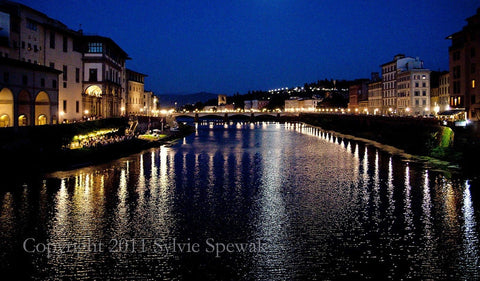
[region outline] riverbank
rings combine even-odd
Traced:
[[[147,140],[134,137],[122,138],[132,126],[132,122],[125,118],[112,118],[88,122],[47,126],[41,126],[2,130],[0,134],[0,153],[2,157],[0,164],[0,175],[7,180],[0,184],[0,188],[8,186],[10,178],[33,178],[44,173],[63,170],[68,170],[103,163],[161,145],[183,137],[193,132],[194,128],[187,126],[180,126],[178,131],[166,131],[164,138]],[[114,129],[116,135],[121,140],[103,145],[97,145],[75,149],[68,148],[77,135],[88,135],[100,130]],[[145,121],[151,125],[154,121],[150,120]]]
[[[480,151],[479,134],[476,127],[462,128],[450,128],[442,126],[436,119],[412,118],[396,118],[377,116],[368,116],[321,114],[301,114],[298,121],[332,132],[340,136],[370,144],[385,150],[401,155],[406,158],[429,163],[441,169],[452,171],[460,171],[468,176],[478,177],[475,164],[480,158]]]
[[[177,131],[171,132],[172,131],[166,132],[165,137],[157,139],[134,138],[120,142],[98,147],[59,151],[57,155],[53,157],[56,159],[54,164],[49,166],[49,169],[45,172],[60,171],[64,171],[108,162],[112,160],[116,159],[140,152],[144,150],[170,143],[191,134],[194,130],[192,127],[184,126]]]

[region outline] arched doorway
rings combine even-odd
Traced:
[[[102,115],[101,106],[102,94],[102,90],[99,86],[95,85],[90,85],[92,86],[87,87],[85,91],[85,95],[84,102],[83,106],[85,111],[84,112],[86,116],[100,116]]]
[[[0,92],[0,116],[2,119],[0,125],[0,127],[6,127],[13,126],[13,122],[9,122],[14,115],[14,101],[12,91],[7,88],[3,88]]]
[[[10,125],[10,119],[8,115],[4,114],[0,116],[0,128],[7,127],[11,126]]]
[[[32,100],[29,92],[25,90],[23,90],[19,93],[18,98],[18,126],[28,126],[31,121],[31,100]]]
[[[28,117],[25,115],[20,115],[18,118],[18,126],[28,126]]]
[[[35,121],[36,125],[42,125],[49,124],[50,116],[50,101],[49,97],[47,93],[43,91],[42,91],[40,92],[39,92],[35,99],[35,116],[37,116],[36,120]]]
[[[41,115],[39,115],[36,121],[37,124],[35,125],[45,125],[49,123],[47,123],[48,119],[47,121],[47,116],[43,114]]]

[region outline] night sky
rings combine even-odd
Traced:
[[[86,0],[82,1],[38,0],[18,1],[38,10],[76,30],[81,27],[85,34],[95,34],[110,37],[128,53],[132,60],[127,62],[127,67],[148,75],[145,88],[152,90],[157,94],[206,92],[232,94],[237,92],[245,93],[249,90],[263,90],[295,86],[325,78],[342,79],[369,78],[372,71],[380,71],[380,65],[393,59],[394,54],[402,53],[422,59],[425,67],[434,70],[448,70],[448,47],[451,41],[444,39],[449,35],[460,30],[465,24],[465,19],[475,14],[480,4],[478,0],[419,0],[415,1],[379,0],[245,0],[238,1],[218,0],[205,1],[197,0],[115,0]]]

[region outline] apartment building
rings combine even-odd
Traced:
[[[476,14],[466,19],[467,25],[462,28],[462,30],[447,37],[451,42],[449,49],[449,67],[451,75],[450,90],[450,102],[449,106],[453,109],[465,110],[468,119],[476,120],[480,120],[480,92],[478,84],[480,80],[480,7]]]
[[[395,58],[391,61],[381,65],[382,73],[382,87],[383,85],[382,94],[383,101],[382,110],[382,114],[387,114],[389,115],[397,113],[397,87],[396,83],[397,77],[397,73],[401,71],[406,69],[408,64],[410,64],[410,68],[414,68],[416,64],[421,63],[419,60],[412,57],[407,57],[403,54],[399,54],[393,57]]]
[[[379,81],[375,81],[368,84],[368,112],[375,115],[380,114],[383,106],[382,89],[382,80],[377,80]]]
[[[406,70],[402,70],[398,72],[396,81],[397,87],[397,103],[396,112],[398,115],[409,116],[422,116],[430,114],[430,70],[421,68],[417,68],[411,69],[407,66]]]

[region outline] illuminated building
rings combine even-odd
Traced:
[[[101,36],[82,36],[84,53],[83,58],[84,71],[85,75],[83,83],[84,92],[82,94],[82,99],[86,117],[92,116],[105,118],[122,116],[121,107],[125,108],[126,88],[126,71],[125,62],[129,57],[112,39]]]
[[[0,80],[0,127],[4,127],[54,124],[58,122],[58,79],[61,72],[48,67],[12,59],[6,58],[0,58],[0,72],[3,76]]]

